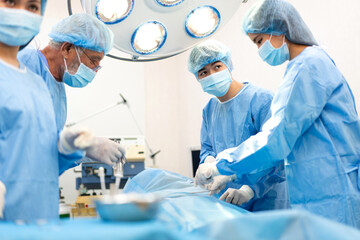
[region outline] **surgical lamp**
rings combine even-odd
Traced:
[[[109,27],[114,33],[114,48],[121,51],[126,57],[107,55],[120,60],[141,62],[158,60],[170,57],[181,53],[214,35],[217,32],[228,22],[242,3],[246,3],[249,0],[80,0],[83,8],[87,13],[95,16]],[[71,5],[71,0],[68,0],[69,13],[72,14]]]

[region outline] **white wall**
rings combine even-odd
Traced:
[[[148,139],[158,148],[162,150],[158,157],[158,165],[162,168],[190,176],[188,146],[199,146],[201,119],[201,112],[208,99],[208,95],[202,92],[201,88],[192,74],[188,73],[186,66],[189,51],[178,56],[164,61],[150,63],[145,65],[146,119],[146,131]],[[297,8],[317,39],[324,45],[346,78],[353,91],[359,112],[360,100],[360,47],[356,40],[360,37],[360,23],[359,19],[360,1],[356,0],[337,1],[333,0],[318,0],[314,1],[292,0],[290,2]],[[233,74],[238,81],[250,81],[265,88],[275,91],[282,79],[286,65],[278,67],[271,67],[260,60],[256,47],[241,31],[241,23],[244,12],[256,1],[250,0],[242,6],[227,25],[213,37],[227,44],[233,51],[233,61],[235,68]]]
[[[83,89],[67,89],[68,95],[68,121],[72,122],[101,109],[119,100],[118,95],[119,91],[129,99],[134,113],[145,133],[153,150],[161,149],[161,153],[157,155],[157,163],[158,167],[190,176],[189,153],[189,147],[200,145],[201,110],[209,99],[209,95],[203,93],[200,86],[195,79],[187,70],[187,59],[189,51],[182,54],[169,59],[148,63],[127,63],[105,58],[102,63],[104,67],[99,73],[92,84]],[[359,111],[360,101],[360,47],[357,43],[360,33],[360,22],[358,18],[358,12],[360,8],[360,1],[356,0],[339,1],[335,0],[318,0],[314,1],[290,0],[300,12],[304,19],[320,42],[324,45],[348,81],[353,91]],[[256,47],[241,31],[241,23],[242,17],[246,11],[255,1],[249,0],[247,4],[243,5],[225,27],[215,34],[214,38],[224,42],[233,50],[234,76],[239,81],[250,81],[258,85],[274,91],[281,81],[286,66],[271,67],[261,61],[257,53]],[[120,106],[83,123],[93,129],[97,135],[110,136],[140,135],[125,107]],[[49,0],[46,11],[46,16],[40,38],[42,47],[47,41],[46,35],[54,23],[67,16],[66,1]],[[60,186],[65,188],[65,196],[69,202],[74,202],[76,196],[75,187],[75,174],[70,170],[60,178]],[[74,6],[74,12],[79,11],[80,7],[79,1],[72,1]]]

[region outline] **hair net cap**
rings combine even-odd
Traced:
[[[47,0],[42,0],[41,3],[41,15],[44,15],[45,8],[47,3]]]
[[[88,49],[95,51],[100,52],[104,51],[104,54],[106,54],[112,49],[113,45],[113,34],[111,30],[102,22],[93,16],[89,14],[83,13],[78,13],[63,19],[54,26],[49,34],[49,36],[53,41],[58,42],[68,42],[73,44],[76,46]]]
[[[255,33],[279,35],[284,34],[288,40],[296,44],[311,45],[318,45],[316,40],[296,9],[288,2],[284,0],[260,0],[251,7],[245,15],[243,22],[243,29],[246,34],[251,33]]]
[[[201,43],[194,48],[191,52],[189,56],[188,63],[188,70],[192,73],[197,77],[198,75],[198,71],[208,64],[213,62],[220,61],[225,64],[230,71],[232,71],[231,50],[227,46],[220,42],[215,40],[208,40]]]

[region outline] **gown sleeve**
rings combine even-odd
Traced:
[[[318,118],[331,95],[334,90],[335,86],[322,84],[323,79],[327,79],[327,75],[332,73],[328,70],[324,62],[313,59],[307,59],[307,61],[299,62],[294,63],[286,72],[283,83],[279,88],[273,100],[271,107],[272,116],[264,125],[262,131],[247,140],[237,147],[225,150],[217,155],[217,166],[221,174],[226,175],[237,174],[239,178],[248,173],[259,173],[266,169],[272,168],[288,156],[297,140],[314,122]],[[246,184],[252,184],[251,179],[247,179],[251,182]]]

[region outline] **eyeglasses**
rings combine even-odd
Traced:
[[[92,69],[92,70],[96,72],[100,70],[102,67],[101,65],[97,65],[93,59],[89,57],[83,49],[81,49],[82,53],[84,53],[94,66],[96,66],[96,67]]]

